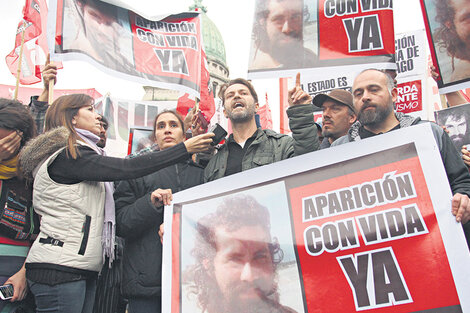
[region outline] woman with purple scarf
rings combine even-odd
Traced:
[[[52,312],[83,313],[92,312],[97,275],[102,266],[105,254],[112,261],[114,254],[115,213],[112,181],[138,178],[187,159],[194,153],[205,151],[210,147],[212,132],[191,138],[168,149],[129,159],[106,157],[103,151],[95,145],[99,140],[100,124],[99,115],[94,112],[93,99],[85,94],[73,94],[60,97],[51,105],[46,114],[46,133],[33,140],[21,151],[19,165],[26,179],[33,181],[33,206],[41,218],[40,233],[31,248],[26,261],[26,277],[36,302],[38,312]]]

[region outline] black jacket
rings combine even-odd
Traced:
[[[203,183],[203,168],[189,161],[170,166],[142,178],[119,182],[114,195],[116,207],[116,217],[117,235],[123,237],[125,241],[122,266],[123,264],[122,289],[123,295],[129,297],[149,297],[161,295],[161,279],[162,247],[158,234],[158,229],[163,220],[163,207],[156,208],[151,202],[150,195],[155,189],[171,189],[173,194],[177,192]]]

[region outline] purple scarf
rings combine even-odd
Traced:
[[[114,189],[113,182],[104,182],[105,192],[104,217],[104,223],[102,231],[102,235],[101,239],[103,250],[103,261],[106,255],[109,259],[109,264],[110,268],[115,256],[114,252],[115,242],[115,205],[113,195]],[[87,130],[75,128],[75,130],[81,139],[95,150],[99,155],[106,156],[106,152],[95,144],[101,139],[96,135]]]

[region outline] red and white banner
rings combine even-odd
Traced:
[[[409,81],[411,82],[399,83],[397,86],[397,99],[395,103],[397,112],[402,112],[406,114],[413,112],[417,112],[423,110],[423,98],[422,85],[421,80]]]
[[[309,73],[312,80],[319,81],[323,79],[325,73],[333,77],[340,77],[346,72],[356,72],[369,68],[395,69],[394,58],[395,54],[392,0],[370,1],[355,0],[349,1],[317,0],[287,0],[268,6],[264,0],[256,0],[251,47],[248,76],[254,78],[293,77],[296,72]]]
[[[96,99],[103,97],[98,91],[93,88],[87,89],[54,89],[54,100],[63,95],[78,93],[83,93],[88,95]],[[26,105],[30,102],[30,98],[33,96],[38,96],[42,93],[42,89],[38,88],[20,87],[18,93],[18,100]],[[15,86],[8,85],[4,85],[0,84],[0,97],[11,99],[14,97]]]
[[[165,224],[163,271],[163,312],[385,312],[470,312],[470,255],[462,228],[451,212],[451,191],[430,124],[421,124],[353,143],[319,151],[250,170],[174,194],[172,207],[165,208]]]
[[[201,71],[203,60],[202,54],[201,23],[198,12],[183,13],[169,16],[162,20],[149,20],[129,10],[97,0],[82,1],[78,0],[51,0],[49,24],[53,26],[54,34],[48,38],[54,42],[49,42],[50,46],[54,46],[52,60],[83,60],[91,63],[109,74],[149,85],[186,92],[198,97],[201,89]]]

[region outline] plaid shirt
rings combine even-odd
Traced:
[[[42,134],[44,131],[45,118],[46,112],[48,108],[49,107],[47,102],[39,101],[37,100],[38,96],[32,96],[29,105],[28,105],[36,126],[38,134]]]

